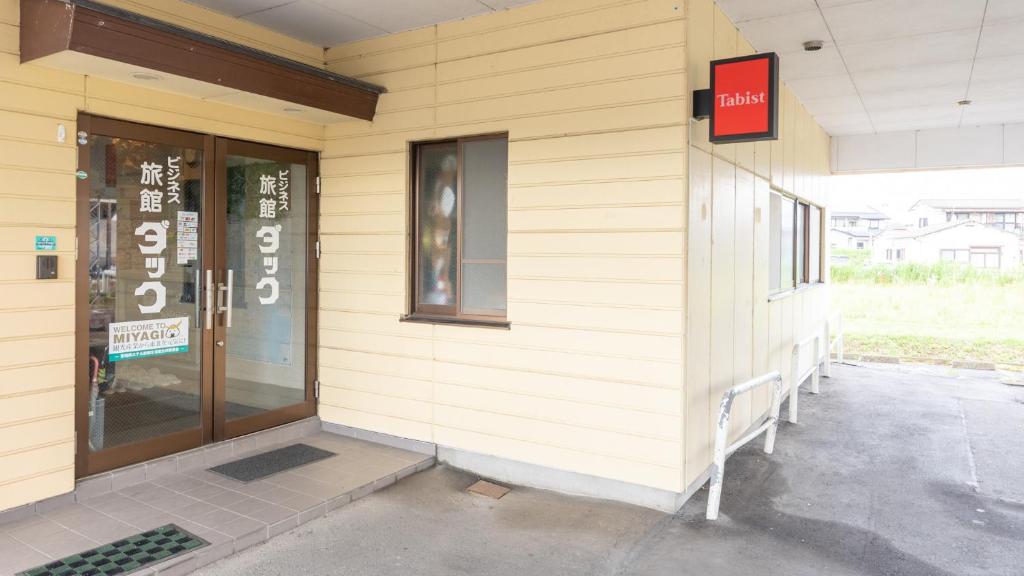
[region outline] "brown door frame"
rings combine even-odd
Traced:
[[[218,137],[215,146],[215,164],[218,168],[218,176],[223,175],[227,155],[244,156],[286,162],[303,164],[307,165],[307,178],[306,321],[305,393],[303,402],[228,421],[225,413],[226,391],[226,354],[230,341],[230,334],[224,323],[224,314],[217,314],[214,324],[215,341],[224,341],[225,346],[214,346],[214,397],[218,399],[214,404],[214,441],[229,439],[316,415],[315,381],[317,376],[317,321],[318,271],[315,244],[318,240],[319,197],[316,191],[316,178],[318,174],[318,159],[316,153],[250,142]],[[215,238],[227,238],[227,179],[220,176],[216,181],[216,202],[214,218],[216,225]],[[217,243],[214,260],[215,282],[226,282],[227,260],[227,241]]]
[[[315,187],[319,166],[317,153],[240,141],[80,113],[76,128],[87,133],[181,146],[200,150],[204,161],[201,206],[202,262],[201,281],[197,291],[203,323],[201,331],[201,406],[199,427],[93,453],[89,449],[89,404],[91,388],[89,346],[89,251],[90,145],[78,147],[78,167],[88,175],[76,183],[76,217],[75,308],[75,477],[79,478],[182,451],[315,415],[314,383],[317,377],[318,260],[314,247],[319,238],[319,196]],[[208,331],[205,323],[207,302],[205,270],[214,269],[215,282],[223,281],[227,244],[222,240],[226,224],[226,181],[219,173],[228,146],[233,154],[259,153],[307,165],[307,231],[305,399],[302,403],[225,423],[223,411],[225,348],[214,346],[216,339],[223,339],[223,315],[214,313],[214,328]]]
[[[200,446],[212,439],[212,397],[209,393],[211,378],[212,340],[202,328],[200,344],[200,406],[199,425],[195,428],[91,453],[89,447],[89,403],[91,390],[89,344],[90,331],[89,326],[91,308],[89,304],[89,236],[90,180],[98,176],[89,174],[91,145],[80,145],[78,149],[79,169],[86,173],[86,178],[76,181],[76,268],[75,407],[76,449],[75,468],[76,478]],[[203,215],[202,232],[203,238],[202,263],[209,262],[213,255],[208,239],[212,238],[213,222],[206,216],[212,208],[208,182],[214,173],[213,158],[213,141],[211,137],[184,131],[140,124],[81,113],[78,117],[78,130],[86,133],[180,146],[200,150],[204,161],[201,206]],[[201,307],[205,306],[205,294],[197,290],[196,297],[200,298]]]

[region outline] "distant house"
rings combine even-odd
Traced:
[[[890,218],[885,214],[870,208],[860,211],[831,211],[829,239],[829,245],[834,248],[869,249],[872,245],[873,238],[882,232],[888,225]]]
[[[990,227],[1015,233],[1024,237],[1024,198],[1020,199],[926,199],[916,202],[909,210],[913,227],[925,228],[945,223],[956,222],[974,221]]]
[[[891,228],[875,237],[872,249],[872,262],[877,263],[893,263],[912,262],[930,264],[944,261],[970,265],[978,268],[1007,270],[1022,265],[1022,238],[1015,233],[969,220],[963,221],[944,222],[938,225],[925,227]]]
[[[868,231],[863,229],[844,229],[832,228],[829,234],[830,246],[834,248],[867,249],[871,247],[872,239],[877,233],[873,235]]]

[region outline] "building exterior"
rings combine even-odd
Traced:
[[[962,222],[970,220],[995,228],[1024,235],[1024,200],[1004,199],[925,199],[917,202],[909,209],[913,226],[920,228],[935,226],[947,222]]]
[[[106,3],[0,0],[0,149],[0,285],[0,370],[8,384],[0,390],[0,511],[68,493],[89,476],[316,415],[329,430],[436,448],[439,459],[500,479],[674,510],[708,478],[718,400],[729,387],[774,369],[788,378],[792,345],[822,328],[829,307],[825,229],[830,140],[787,87],[782,87],[778,141],[711,146],[706,122],[690,119],[690,91],[708,86],[708,61],[754,52],[712,0],[552,0],[324,49],[213,11],[172,0],[110,0]],[[732,427],[737,436],[766,416],[767,388],[735,402]],[[109,37],[134,25],[163,38],[168,50],[129,50],[131,39]],[[70,36],[59,44],[33,25],[59,21]]]
[[[950,222],[924,228],[889,229],[876,238],[872,251],[872,261],[876,263],[897,263],[910,262],[928,264],[947,262],[973,266],[980,269],[999,270],[1009,270],[1022,265],[1022,244],[1018,234],[969,220]]]
[[[865,210],[859,211],[835,211],[831,212],[830,223],[832,228],[839,229],[856,229],[879,230],[885,229],[890,219],[886,214],[873,209],[867,208]]]
[[[874,236],[866,230],[844,229],[832,228],[829,232],[829,240],[831,248],[854,249],[870,249]]]
[[[890,218],[883,213],[873,209],[867,208],[860,211],[831,211],[829,238],[829,243],[832,248],[859,249],[870,249],[874,238],[889,226]]]

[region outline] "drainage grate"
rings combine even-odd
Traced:
[[[133,571],[207,545],[206,541],[172,524],[168,524],[118,541],[21,572],[16,576],[110,576],[129,573]]]
[[[284,471],[327,458],[335,455],[335,453],[302,443],[298,443],[210,468],[209,470],[242,482],[250,482]]]

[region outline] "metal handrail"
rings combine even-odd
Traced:
[[[791,377],[789,401],[789,412],[788,421],[795,424],[798,420],[798,388],[810,375],[811,379],[811,393],[819,394],[819,371],[821,355],[820,350],[821,334],[812,334],[794,345],[791,359]],[[800,352],[810,341],[814,342],[812,361],[811,366],[803,372],[799,372],[800,360]]]
[[[823,376],[831,379],[831,353],[834,348],[836,352],[836,362],[840,364],[844,363],[844,337],[842,313],[838,310],[830,317],[826,323],[826,329],[825,338],[826,344],[824,354],[824,365]],[[834,333],[836,339],[832,339]]]
[[[721,496],[725,461],[728,456],[760,434],[767,431],[764,450],[767,455],[773,452],[779,418],[783,383],[781,374],[777,371],[773,371],[735,386],[724,393],[721,401],[715,441],[706,516],[710,520],[717,520]],[[731,445],[727,444],[731,409],[734,399],[739,395],[770,382],[774,384],[771,405],[769,415],[761,425]]]

